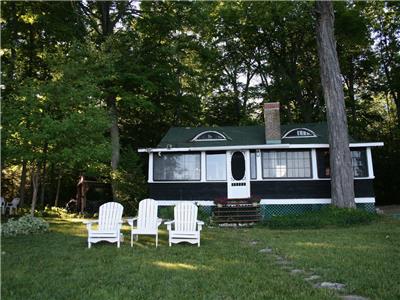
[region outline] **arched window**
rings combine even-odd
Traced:
[[[309,129],[305,128],[296,128],[294,129],[293,129],[284,134],[283,138],[303,138],[312,137],[316,137],[316,135],[314,132]]]
[[[205,131],[195,136],[192,140],[193,141],[221,141],[226,140],[226,137],[222,134],[216,131]]]

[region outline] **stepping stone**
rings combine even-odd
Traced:
[[[320,276],[318,275],[311,275],[311,276],[304,279],[304,280],[308,281],[312,281],[320,278]]]
[[[292,269],[290,273],[293,275],[304,273],[306,271],[299,269]]]
[[[346,296],[341,296],[341,299],[346,300],[368,300],[370,299],[361,296],[355,295],[344,295]]]
[[[261,253],[272,253],[272,249],[268,247],[263,249],[262,249],[257,252]]]
[[[313,286],[316,288],[323,288],[337,290],[341,290],[345,288],[345,285],[340,283],[328,282],[321,282],[323,283],[318,283]]]
[[[258,241],[256,240],[254,240],[249,243],[252,245],[257,245],[258,243]]]

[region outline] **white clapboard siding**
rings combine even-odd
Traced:
[[[86,221],[83,223],[87,224],[88,234],[88,248],[91,248],[91,243],[96,243],[100,241],[117,242],[117,246],[119,249],[121,240],[121,236],[120,229],[121,231],[122,221],[123,207],[121,204],[114,202],[108,202],[108,203],[101,205],[99,211],[99,219],[96,221]],[[93,230],[91,226],[95,223],[98,223],[98,230]]]
[[[162,220],[158,218],[157,214],[158,208],[157,202],[152,199],[144,199],[139,203],[139,207],[138,216],[135,218],[129,219],[127,220],[131,227],[131,246],[133,246],[133,241],[134,237],[137,241],[139,235],[154,235],[156,238],[156,248],[158,245],[158,228],[162,221]],[[134,222],[136,219],[136,229],[134,226]]]
[[[197,220],[198,208],[196,205],[190,202],[183,202],[176,205],[174,209],[174,221],[166,222],[169,233],[169,246],[173,243],[187,242],[200,245],[200,232],[202,228],[203,222]]]

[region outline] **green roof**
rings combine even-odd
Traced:
[[[260,145],[265,144],[265,126],[222,126],[220,127],[172,127],[160,142],[156,148],[163,148],[170,147],[174,148],[197,147],[235,146],[248,145]],[[281,140],[281,144],[328,144],[328,136],[327,123],[304,123],[300,124],[293,124],[281,125],[281,132],[282,136],[289,131],[296,128],[306,128],[312,131],[316,134],[316,137],[298,138],[285,138]],[[221,133],[226,137],[226,140],[216,141],[191,141],[195,136],[206,131],[215,131]],[[354,139],[350,138],[350,142],[355,142]]]

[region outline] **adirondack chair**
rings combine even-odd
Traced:
[[[158,247],[158,227],[162,224],[162,219],[157,217],[157,212],[158,206],[156,201],[152,199],[145,199],[140,201],[139,205],[138,216],[134,218],[126,219],[131,227],[131,247],[133,247],[133,239],[138,240],[138,235],[155,235],[156,239],[156,247]],[[136,220],[136,228],[133,227]]]
[[[14,198],[12,201],[7,203],[5,207],[5,212],[7,212],[7,208],[9,210],[9,214],[12,215],[17,212],[18,207],[20,200],[20,198]]]
[[[197,206],[190,202],[182,202],[175,206],[174,211],[174,220],[166,222],[165,223],[169,232],[169,247],[173,243],[188,242],[192,244],[198,244],[198,247],[200,247],[200,231],[202,230],[202,226],[205,223],[197,220],[198,208]]]
[[[121,228],[123,221],[122,222],[123,207],[121,204],[114,202],[109,202],[100,206],[99,211],[99,219],[95,221],[83,221],[87,225],[88,235],[88,248],[91,248],[91,243],[96,243],[100,241],[107,241],[112,243],[117,242],[117,247],[120,248],[121,236]],[[92,224],[98,223],[98,229],[96,230],[92,229]]]

